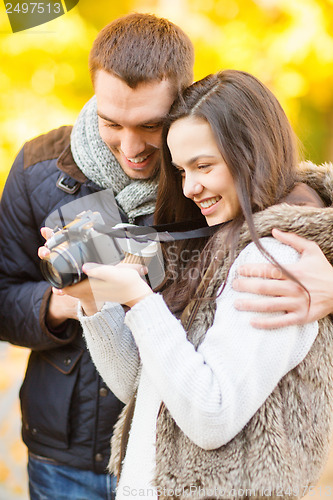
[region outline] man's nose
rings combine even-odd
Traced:
[[[191,198],[201,193],[203,189],[202,185],[198,180],[195,175],[187,174],[186,173],[183,179],[183,192],[186,197]]]
[[[120,147],[124,155],[128,158],[134,158],[139,156],[144,152],[146,147],[146,143],[143,136],[138,132],[130,130],[123,130]]]

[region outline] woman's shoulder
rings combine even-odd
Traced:
[[[238,271],[240,266],[247,264],[263,264],[272,263],[272,259],[283,267],[291,265],[297,262],[301,255],[293,248],[285,244],[280,242],[271,236],[259,238],[259,245],[263,248],[260,248],[253,242],[248,243],[240,252],[230,267],[225,288],[226,292],[230,293],[234,293],[233,286],[232,287],[233,280],[239,277]],[[245,298],[245,292],[242,293],[242,298]],[[219,292],[224,287],[222,283]],[[251,294],[248,297],[253,298]],[[277,275],[276,278],[280,278]]]
[[[273,257],[278,262],[282,265],[292,264],[298,260],[300,256],[298,252],[293,248],[279,241],[272,237],[263,237],[258,240],[263,249],[261,249],[253,242],[250,243],[240,252],[233,265],[240,265],[243,263],[263,263],[270,262],[269,257]]]

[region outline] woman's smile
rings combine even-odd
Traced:
[[[208,215],[214,211],[217,207],[218,203],[222,200],[222,197],[219,195],[214,197],[199,201],[194,200],[195,202],[200,208],[203,215]]]

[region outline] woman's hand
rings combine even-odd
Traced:
[[[148,285],[141,277],[148,272],[146,267],[136,264],[120,263],[114,266],[91,263],[86,263],[82,268],[89,279],[62,289],[52,288],[53,295],[59,300],[68,301],[72,303],[73,299],[79,299],[82,307],[88,316],[93,315],[101,309],[105,301],[115,302],[132,307],[146,296],[153,293],[151,289]],[[53,234],[51,228],[42,228],[40,233],[47,241]],[[38,248],[38,254],[41,259],[45,258],[50,252],[46,246]],[[50,320],[53,320],[54,315],[51,307],[51,312],[49,312]],[[75,309],[77,306],[77,301],[73,302]]]
[[[86,263],[82,268],[88,277],[94,297],[96,301],[106,301],[115,302],[132,307],[145,297],[153,293],[150,286],[140,277],[147,273],[147,268],[141,265],[135,264],[120,263],[114,266],[110,265],[102,265],[91,263]]]
[[[55,294],[66,294],[79,299],[84,310],[88,316],[95,314],[103,305],[105,301],[115,302],[132,307],[145,297],[153,292],[146,282],[140,277],[148,272],[145,267],[135,264],[126,264],[120,263],[114,266],[110,265],[102,265],[94,263],[87,263],[81,268],[87,275],[89,279],[63,289],[61,291],[55,290]]]

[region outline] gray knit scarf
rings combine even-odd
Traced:
[[[152,214],[154,211],[157,192],[158,179],[146,180],[134,180],[127,176],[112,153],[101,138],[98,127],[97,105],[96,96],[93,96],[86,104],[80,113],[71,133],[71,149],[73,157],[78,167],[88,178],[104,189],[112,188],[117,202],[127,215],[130,223],[133,223],[135,218],[141,215]]]

